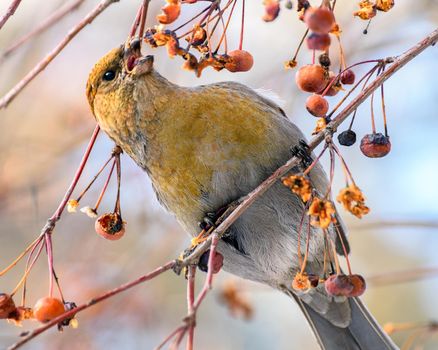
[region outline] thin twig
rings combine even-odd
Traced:
[[[370,276],[366,278],[367,284],[374,286],[384,286],[392,284],[397,284],[411,282],[416,282],[414,281],[430,278],[434,278],[438,277],[438,267],[426,267],[424,268],[419,268],[415,269],[383,273],[378,275]]]
[[[12,54],[13,52],[30,39],[40,34],[54,25],[58,22],[64,17],[68,14],[78,9],[82,5],[85,0],[77,0],[67,5],[60,8],[54,12],[42,22],[34,29],[17,40],[9,47],[3,52],[0,62]]]
[[[7,93],[0,100],[0,109],[6,108],[9,104],[30,82],[50,64],[53,60],[67,45],[83,28],[89,24],[101,13],[112,4],[120,0],[102,0],[92,11],[87,14],[87,16],[68,32],[68,33],[54,49],[42,60],[20,81]]]
[[[21,0],[13,0],[7,11],[0,20],[0,31],[4,25],[11,16],[13,15],[20,4],[21,2]]]
[[[8,350],[12,350],[17,349],[46,330],[56,325],[64,320],[72,317],[79,312],[88,308],[102,301],[127,290],[137,285],[150,280],[170,269],[175,265],[175,261],[170,261],[162,266],[128,283],[122,285],[112,290],[106,292],[92,299],[87,302],[72,309],[55,318],[44,325],[35,329],[19,341],[8,348]]]

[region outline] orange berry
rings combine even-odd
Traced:
[[[328,34],[331,30],[335,24],[335,19],[332,11],[326,7],[319,7],[317,8],[313,7],[309,7],[305,12],[304,17],[304,21],[307,25],[309,29],[313,32],[320,34]]]
[[[5,319],[9,317],[16,309],[15,303],[10,295],[4,293],[0,293],[0,319]]]
[[[361,295],[365,292],[366,288],[366,284],[365,280],[361,275],[355,274],[353,275],[349,275],[350,282],[353,284],[353,290],[349,293],[348,297],[356,297]]]
[[[61,300],[56,298],[48,297],[43,297],[37,301],[34,307],[33,312],[34,317],[39,321],[43,323],[49,322],[51,320],[57,317],[65,312],[65,307]]]
[[[363,154],[368,157],[373,158],[378,158],[386,156],[390,152],[391,148],[391,144],[388,136],[384,136],[383,134],[379,133],[375,133],[371,134],[367,134],[362,138],[360,148]]]
[[[121,238],[125,232],[125,225],[119,213],[107,213],[100,216],[95,222],[95,230],[98,234],[106,239],[111,240],[117,240]]]
[[[162,7],[162,13],[158,15],[157,16],[157,20],[162,24],[170,24],[176,20],[179,17],[180,13],[180,5],[177,1],[176,3],[167,4],[166,6]]]
[[[280,11],[280,5],[278,0],[268,0],[265,4],[265,13],[262,18],[265,22],[270,22],[276,19],[277,18]]]
[[[329,104],[325,98],[319,95],[315,94],[314,94],[310,96],[309,96],[306,101],[306,108],[313,116],[318,117],[323,117],[326,115],[329,108]]]
[[[323,51],[327,49],[330,45],[331,41],[329,34],[321,34],[313,33],[308,36],[306,40],[308,48],[311,50],[318,50]]]
[[[295,77],[298,87],[302,90],[308,92],[312,92],[317,93],[321,91],[325,87],[327,83],[326,76],[326,72],[322,66],[318,65],[305,65],[298,70]]]
[[[251,54],[247,51],[243,50],[235,50],[230,52],[229,51],[228,55],[231,59],[231,61],[226,63],[225,66],[226,69],[231,72],[243,72],[248,71],[252,68],[253,64],[253,58]]]

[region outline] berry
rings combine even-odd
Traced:
[[[176,20],[179,17],[180,13],[180,5],[179,3],[175,3],[173,4],[167,4],[166,6],[162,7],[162,13],[158,15],[157,16],[157,20],[162,24],[170,24]]]
[[[324,87],[323,91],[325,91],[326,87],[330,84],[331,84],[330,88],[325,92],[325,95],[328,96],[334,96],[340,91],[341,85],[339,81],[340,80],[335,81],[332,85],[332,81],[336,76],[335,72],[329,71],[329,80],[326,86]]]
[[[341,83],[344,84],[349,85],[354,84],[355,80],[355,75],[353,71],[349,69],[345,71],[341,74],[340,80],[341,78]]]
[[[309,7],[305,12],[304,17],[304,21],[307,25],[310,30],[318,34],[328,34],[331,30],[335,24],[335,19],[332,11],[326,7],[319,7],[317,8],[313,7]]]
[[[320,117],[324,117],[326,114],[329,108],[329,104],[325,98],[319,95],[315,94],[314,94],[310,96],[309,96],[306,101],[306,108],[313,116]]]
[[[306,41],[307,43],[308,49],[313,50],[317,50],[324,51],[330,46],[331,40],[329,34],[322,34],[312,33],[311,35],[307,37]]]
[[[15,303],[10,295],[4,293],[0,293],[0,319],[4,319],[9,318],[9,317],[16,309]]]
[[[326,68],[330,67],[331,63],[331,61],[328,54],[326,53],[324,53],[319,56],[318,60],[321,66],[325,67]]]
[[[199,260],[198,265],[199,269],[204,272],[208,272],[208,263],[210,254],[210,250],[208,250],[202,254]],[[223,265],[223,257],[220,253],[216,252],[215,253],[215,254],[213,262],[213,272],[214,274],[218,273],[221,269]]]
[[[230,52],[229,51],[228,55],[231,59],[231,61],[226,63],[225,66],[226,69],[231,72],[244,72],[248,71],[252,68],[253,64],[253,58],[251,54],[247,51],[243,50],[235,50]]]
[[[270,0],[266,2],[265,7],[265,13],[262,18],[265,22],[270,22],[274,20],[278,17],[280,10],[280,5],[278,0]]]
[[[348,296],[351,297],[356,297],[362,295],[365,291],[366,287],[366,283],[363,277],[357,274],[353,274],[355,275],[349,275],[350,282],[353,284],[353,289]]]
[[[345,146],[349,146],[353,145],[356,141],[356,134],[354,131],[350,130],[345,130],[338,135],[338,140],[341,145]]]
[[[325,288],[327,293],[332,296],[348,296],[353,291],[354,287],[353,283],[350,281],[349,277],[343,274],[337,275],[331,275],[325,282]]]
[[[321,91],[325,87],[327,83],[326,76],[326,72],[323,67],[319,65],[313,64],[315,65],[306,65],[302,67],[297,71],[295,79],[298,86],[301,90],[308,92],[312,92],[317,93]]]
[[[106,239],[111,240],[118,240],[124,235],[125,231],[125,225],[119,213],[107,213],[100,216],[95,222],[95,230],[98,234]]]
[[[391,144],[388,136],[384,136],[383,134],[379,133],[366,134],[363,138],[362,137],[360,148],[363,154],[368,157],[373,158],[378,158],[383,157],[389,153],[391,149]]]
[[[34,317],[39,321],[43,323],[49,322],[51,320],[57,317],[65,312],[65,308],[63,303],[59,299],[50,297],[44,297],[39,299],[35,305],[33,311]]]

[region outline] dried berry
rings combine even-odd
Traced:
[[[225,67],[228,71],[233,72],[244,72],[248,71],[252,68],[253,64],[253,58],[251,54],[247,51],[243,50],[235,50],[230,52],[229,51],[228,56],[231,58],[230,62],[225,63]]]
[[[389,11],[394,5],[394,0],[377,0],[375,5],[377,10],[385,12]]]
[[[378,158],[383,157],[389,153],[391,149],[391,144],[388,136],[386,136],[380,133],[374,133],[366,135],[362,138],[360,148],[363,154],[368,157],[373,158]]]
[[[208,263],[210,254],[210,250],[208,250],[202,254],[199,260],[198,265],[199,269],[204,272],[208,272]],[[215,253],[215,254],[213,262],[213,272],[214,274],[218,273],[221,269],[223,265],[223,257],[220,253],[216,252]]]
[[[37,301],[33,309],[33,313],[35,318],[39,321],[43,323],[49,322],[51,320],[59,316],[65,312],[65,307],[61,300],[51,297],[43,297]]]
[[[109,240],[118,240],[124,235],[125,231],[125,224],[122,219],[120,214],[116,213],[107,213],[100,216],[95,222],[95,231],[101,236]]]
[[[331,61],[328,54],[326,53],[324,53],[319,56],[318,60],[321,66],[325,67],[326,68],[330,67],[331,63]]]
[[[326,292],[332,296],[349,296],[352,292],[354,288],[354,284],[350,281],[349,277],[343,274],[337,275],[332,275],[324,282]]]
[[[265,9],[265,13],[262,18],[265,22],[270,22],[274,20],[278,17],[280,10],[280,5],[278,0],[265,0],[264,3]]]
[[[308,8],[305,12],[304,17],[304,21],[312,32],[320,34],[328,34],[334,25],[335,23],[335,19],[332,11],[328,7],[323,6],[318,8],[312,7]]]
[[[301,90],[308,92],[312,92],[316,93],[321,91],[327,85],[326,74],[324,68],[319,65],[313,64],[315,65],[306,65],[302,67],[297,71],[295,79],[298,86]]]
[[[312,34],[308,36],[306,40],[308,49],[313,50],[317,50],[324,51],[330,46],[331,40],[329,34],[322,34],[312,33]]]
[[[10,317],[10,316],[16,309],[15,303],[10,295],[4,293],[0,293],[0,319],[5,319]]]
[[[327,113],[329,108],[329,104],[327,100],[323,97],[319,95],[315,94],[309,96],[306,101],[306,108],[313,116],[320,117],[324,117]]]
[[[333,81],[336,77],[336,75],[334,72],[330,71],[329,70],[328,78],[328,82],[327,84],[321,92],[324,92],[326,96],[335,96],[342,88],[339,79],[338,79],[332,83],[332,79]],[[330,84],[330,88],[326,91],[327,86],[329,86]]]
[[[162,24],[170,24],[176,20],[179,16],[180,14],[181,6],[178,1],[173,1],[162,8],[162,13],[158,15],[157,16],[157,20]]]
[[[348,296],[351,297],[356,297],[361,295],[365,292],[366,288],[366,284],[365,280],[361,275],[355,274],[353,275],[349,275],[350,282],[352,283],[353,287],[352,291],[350,292]]]
[[[369,0],[361,0],[359,4],[360,9],[352,14],[355,16],[359,16],[358,17],[364,20],[369,20],[374,17],[375,17],[376,13],[376,5],[372,2]]]
[[[341,74],[341,75],[340,79],[342,84],[344,84],[349,85],[354,84],[355,80],[355,75],[353,71],[349,69],[345,71]]]
[[[341,145],[345,146],[349,146],[353,145],[356,141],[356,134],[354,131],[350,130],[345,130],[338,135],[338,140]]]

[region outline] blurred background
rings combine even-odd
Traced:
[[[380,284],[371,282],[363,299],[380,323],[395,322],[427,322],[438,319],[438,278],[416,279],[419,273],[414,273],[406,283],[390,283],[396,272],[438,267],[438,187],[437,183],[438,161],[438,90],[435,85],[438,62],[437,47],[432,47],[419,56],[385,84],[386,104],[393,151],[384,159],[367,159],[359,152],[358,144],[341,150],[358,184],[365,194],[372,213],[360,221],[343,212],[344,218],[350,230],[353,269],[367,278],[383,274]],[[0,268],[7,266],[38,233],[59,202],[72,177],[94,127],[94,121],[85,97],[85,85],[89,71],[97,60],[110,49],[124,42],[141,0],[124,0],[111,6],[71,42],[44,72],[33,81],[0,116]],[[58,224],[53,237],[56,270],[67,299],[80,303],[149,271],[176,256],[189,244],[189,240],[173,218],[158,205],[147,177],[127,156],[122,157],[122,211],[128,224],[125,238],[115,242],[104,240],[94,232],[94,222],[82,213],[66,214]],[[59,335],[54,328],[32,341],[26,348],[33,349],[150,349],[159,344],[169,332],[179,325],[186,312],[184,279],[169,272],[149,282],[97,305],[80,314],[78,330],[69,328]],[[248,73],[234,74],[206,69],[201,78],[181,69],[181,58],[169,59],[164,48],[153,50],[145,46],[144,51],[155,55],[156,68],[167,78],[176,83],[187,86],[235,79],[254,88],[269,89],[279,96],[289,117],[310,136],[316,120],[305,111],[306,94],[298,91],[294,81],[295,72],[283,68],[284,61],[290,59],[305,29],[293,11],[282,10],[278,19],[271,23],[264,23],[262,1],[247,1],[245,47],[255,58],[254,68]],[[232,316],[219,299],[223,284],[234,277],[222,271],[215,280],[215,287],[200,309],[195,338],[196,348],[213,350],[236,349],[318,349],[303,316],[294,303],[281,293],[256,284],[236,279],[235,283],[254,310],[253,317],[248,321]],[[438,22],[438,4],[437,0],[399,1],[389,13],[380,13],[372,22],[367,35],[361,34],[367,23],[352,16],[357,6],[356,1],[337,1],[337,18],[343,32],[342,38],[348,63],[400,54],[435,28]],[[33,39],[0,64],[0,92],[2,96],[63,38],[69,29],[88,13],[98,2],[87,0],[80,7],[42,35]],[[30,0],[22,3],[15,14],[0,32],[0,54],[65,2]],[[28,303],[31,307],[37,299],[46,295],[48,287],[47,261],[43,252],[28,281]],[[82,190],[109,154],[114,145],[103,133],[97,142],[78,188]],[[0,348],[5,347],[16,340],[20,332],[37,327],[36,321],[25,321],[21,330],[5,322],[0,322]],[[360,137],[371,131],[369,102],[359,108],[354,129]],[[24,268],[22,263],[0,279],[0,292],[10,292],[18,281]],[[229,48],[237,48],[239,35],[239,16],[235,15],[229,31]],[[423,349],[438,349],[438,334],[420,334]],[[111,211],[114,202],[116,187],[112,181],[100,211]],[[80,204],[93,206],[104,180],[103,176]],[[152,1],[147,25],[151,25],[164,1]],[[311,62],[311,54],[304,48],[298,59],[300,65]],[[334,188],[337,192],[343,185],[342,171],[338,169]],[[410,333],[396,333],[393,338],[401,346]],[[189,17],[196,7],[184,6],[181,20]],[[0,14],[5,13],[10,1],[2,0],[0,4]],[[358,78],[367,68],[357,68],[355,72]],[[204,274],[197,275],[198,286],[202,285]],[[378,127],[382,130],[381,115],[377,111]],[[340,94],[330,100],[332,105],[341,98]],[[332,54],[335,66],[337,54],[335,49]]]

